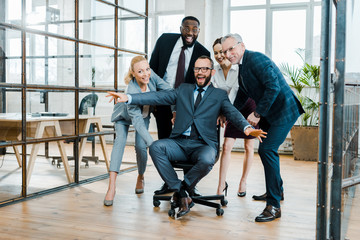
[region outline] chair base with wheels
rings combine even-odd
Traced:
[[[210,207],[215,208],[217,216],[222,216],[224,213],[224,209],[222,209],[222,206],[226,206],[228,202],[225,198],[225,196],[223,195],[208,195],[206,196],[195,196],[191,197],[192,201],[196,204],[198,204]],[[170,201],[172,197],[173,196],[158,195],[154,195],[153,198],[153,203],[154,207],[159,207],[161,203],[161,201]],[[171,207],[168,212],[169,217],[175,218],[175,206],[171,205]],[[220,203],[212,202],[213,201],[220,201]]]
[[[225,198],[225,196],[223,195],[202,195],[200,196],[190,196],[192,200],[195,204],[198,204],[210,207],[216,209],[216,212],[217,216],[222,216],[224,213],[224,209],[223,211],[222,206],[226,206],[228,202]],[[161,203],[161,201],[170,201],[172,197],[171,195],[153,195],[153,206],[155,207],[159,207]],[[185,170],[185,173],[193,167],[193,165],[191,164],[181,162],[176,162],[171,164],[175,169],[180,169]],[[171,205],[171,207],[168,212],[169,217],[175,218],[175,210],[176,206]],[[220,201],[220,203],[216,202],[212,202],[215,201]]]

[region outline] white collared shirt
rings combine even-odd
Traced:
[[[143,105],[142,110],[142,116],[143,118],[147,118],[149,116],[150,106],[151,105]],[[146,85],[146,89],[145,92],[150,92],[150,90],[148,86],[149,85]]]
[[[183,42],[181,36],[180,36],[175,45],[171,54],[163,79],[165,81],[171,86],[174,88],[178,63],[179,58],[183,44]],[[190,62],[194,47],[194,45],[191,47],[186,48],[184,52],[185,54],[185,71],[184,76],[186,76]]]
[[[214,86],[214,87],[219,88],[225,90],[228,94],[229,99],[232,104],[233,104],[237,94],[239,86],[238,83],[238,71],[239,69],[237,64],[233,65],[231,65],[231,67],[227,75],[226,80],[224,74],[224,73],[220,65],[216,65],[214,69],[217,71],[215,73],[211,80]]]

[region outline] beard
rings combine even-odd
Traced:
[[[206,86],[208,86],[206,85],[210,82],[211,78],[211,73],[210,75],[206,77],[204,83],[200,85],[199,86],[198,80],[196,83],[198,87],[202,88]]]
[[[186,38],[186,36],[184,37],[182,34],[181,37],[184,47],[185,45],[187,48],[191,48],[195,43],[197,39],[197,35],[196,38],[195,36],[192,42],[191,44],[190,42],[190,44],[186,42],[185,38]]]

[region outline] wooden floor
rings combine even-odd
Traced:
[[[285,199],[282,203],[282,218],[269,223],[255,223],[254,218],[265,208],[265,203],[252,200],[251,195],[265,193],[263,169],[259,158],[256,153],[252,170],[248,179],[247,196],[243,198],[237,197],[236,193],[242,169],[243,153],[232,153],[232,160],[228,176],[229,190],[227,198],[229,202],[222,217],[217,216],[214,209],[196,205],[192,208],[190,213],[181,219],[175,220],[168,217],[169,203],[163,203],[157,208],[152,206],[152,199],[153,191],[160,187],[162,182],[150,159],[145,178],[145,193],[140,195],[134,193],[137,170],[118,177],[116,198],[112,207],[104,207],[103,201],[108,183],[108,179],[65,190],[49,195],[0,208],[0,239],[265,239],[287,240],[292,239],[315,239],[316,211],[317,164],[313,162],[294,161],[292,156],[281,155],[281,169],[285,192]],[[214,194],[216,190],[219,164],[216,164],[212,172],[197,185],[202,194]],[[348,239],[359,239],[359,198],[353,202],[358,207],[352,220],[349,229]],[[127,157],[133,156],[134,147],[126,147]]]

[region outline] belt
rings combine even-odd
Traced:
[[[201,138],[196,138],[189,136],[183,135],[179,135],[178,138],[184,139],[199,140],[204,140]]]

